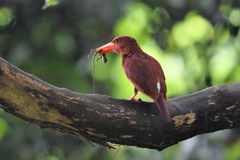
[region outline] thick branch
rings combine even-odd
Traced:
[[[156,149],[160,150],[196,135],[211,132],[228,128],[235,128],[240,126],[240,84],[223,85],[219,86],[211,87],[193,94],[181,97],[173,98],[168,101],[168,105],[172,119],[172,123],[165,123],[161,118],[158,108],[154,103],[138,102],[134,102],[114,99],[107,96],[75,93],[67,89],[58,88],[46,83],[34,76],[21,71],[4,60],[0,58],[0,107],[6,111],[23,119],[37,124],[44,128],[50,128],[74,135],[80,138],[84,137],[88,140],[100,144],[107,145],[107,142]]]

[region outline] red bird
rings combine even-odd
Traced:
[[[170,122],[171,119],[166,103],[167,100],[166,97],[167,88],[165,82],[165,76],[161,66],[158,61],[149,55],[142,51],[135,39],[131,37],[125,36],[121,36],[114,38],[111,42],[96,49],[97,53],[105,56],[106,53],[115,52],[121,55],[122,59],[122,66],[127,77],[131,82],[134,86],[134,92],[133,96],[129,100],[134,101],[136,96],[139,91],[152,99],[157,105],[160,110],[165,121]]]

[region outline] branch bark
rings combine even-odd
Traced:
[[[214,86],[192,94],[180,97],[173,98],[168,100],[168,105],[172,119],[172,123],[167,123],[162,120],[158,108],[154,103],[142,102],[133,102],[126,100],[122,100],[114,99],[108,96],[93,94],[83,94],[74,92],[64,88],[58,88],[47,83],[30,74],[24,72],[4,60],[0,58],[0,107],[7,112],[23,119],[37,124],[43,128],[49,128],[76,136],[87,141],[109,146],[109,142],[118,144],[136,146],[146,148],[161,150],[196,135],[215,131],[230,128],[236,128],[240,126],[240,83],[227,85]]]

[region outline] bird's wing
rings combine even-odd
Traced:
[[[160,93],[164,95],[165,97],[166,91],[165,76],[159,63],[152,57],[146,54],[147,55],[136,56],[132,56],[129,60],[125,62],[124,69],[125,72],[128,78],[139,91],[150,97],[155,100],[158,98]]]

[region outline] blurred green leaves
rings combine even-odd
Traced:
[[[7,7],[3,7],[1,8],[0,9],[0,29],[5,28],[7,27],[14,18],[14,15],[11,9]]]
[[[194,12],[189,12],[185,17],[183,21],[179,22],[178,22],[173,26],[172,33],[173,38],[178,47],[183,48],[191,45],[197,42],[203,42],[205,43],[211,39],[213,35],[213,29],[209,21],[200,15]]]
[[[225,27],[221,24],[216,24],[214,27],[214,34],[213,41],[216,43],[222,44],[226,43],[229,39],[231,35],[230,36],[230,32],[229,29]]]
[[[9,130],[9,126],[6,120],[3,118],[1,116],[4,111],[5,110],[0,109],[0,143],[1,145],[1,140],[2,140]]]
[[[2,119],[0,116],[0,143],[2,139],[5,135],[9,129],[8,123],[7,123],[5,119]]]
[[[126,5],[125,15],[119,19],[115,26],[114,31],[114,35],[126,35],[135,37],[135,38],[143,41],[144,39],[148,37],[149,34],[148,29],[149,28],[151,23],[150,23],[152,11],[151,11],[150,7],[149,7],[143,3],[137,2],[135,3],[130,3],[127,7]]]
[[[54,6],[58,4],[58,0],[45,0],[45,4],[43,5],[42,9],[45,9],[51,6]]]
[[[75,65],[71,63],[66,59],[66,61],[64,61],[59,58],[49,56],[48,59],[43,58],[39,58],[35,60],[29,61],[31,62],[25,63],[22,67],[27,71],[37,76],[46,81],[59,87],[62,87],[70,89],[76,91],[88,93],[91,91],[91,82],[87,81],[84,77],[84,75],[81,71],[77,69]]]
[[[234,26],[239,27],[240,25],[240,8],[236,8],[234,9],[230,12],[229,19],[230,23]]]
[[[228,160],[236,160],[240,159],[240,155],[239,151],[240,145],[240,140],[239,140],[234,144],[233,144],[227,148],[225,152],[226,154],[225,159]]]
[[[73,50],[75,47],[75,42],[72,36],[66,33],[59,33],[55,35],[55,46],[57,50],[58,53],[63,54],[72,54],[70,53],[74,51]]]
[[[234,71],[236,66],[239,62],[238,58],[239,56],[239,54],[237,50],[233,47],[231,42],[228,43],[222,46],[217,47],[215,51],[217,53],[215,54],[214,54],[210,60],[209,67],[211,68],[210,71],[211,74],[213,79],[213,82],[217,84],[228,81],[229,77],[232,73],[233,72],[235,72],[234,74],[238,74]]]
[[[64,150],[63,152],[62,148],[58,147],[54,147],[52,153],[50,154],[40,155],[35,159],[38,160],[65,160],[66,158],[64,154]]]

